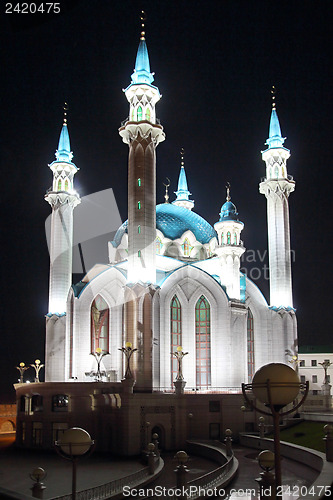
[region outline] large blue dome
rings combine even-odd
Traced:
[[[174,240],[181,237],[185,231],[190,230],[195,236],[198,241],[203,244],[209,243],[212,238],[217,238],[217,234],[211,225],[199,215],[194,212],[189,210],[186,208],[168,203],[156,205],[156,228],[161,231],[165,237]],[[123,234],[127,232],[128,221],[125,221],[118,230],[114,238],[113,244],[116,248],[120,244]]]

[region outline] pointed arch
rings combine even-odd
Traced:
[[[62,190],[62,181],[60,177],[58,180],[57,186],[57,190],[60,191]]]
[[[150,121],[151,117],[151,114],[150,109],[148,106],[146,109],[146,120]]]
[[[247,354],[248,376],[248,382],[251,382],[255,372],[255,367],[254,344],[254,324],[253,315],[251,310],[249,307],[248,311],[247,322]]]
[[[210,318],[210,305],[204,295],[201,295],[196,304],[195,309],[195,325],[196,347],[196,386],[200,388],[206,388],[211,385],[211,349],[210,326],[211,323]]]
[[[69,185],[67,177],[65,180],[65,191],[68,191],[68,187]]]
[[[230,245],[231,243],[231,234],[228,230],[227,235],[227,244]]]
[[[178,346],[182,345],[181,317],[181,307],[180,302],[176,294],[171,300],[170,309],[170,335],[171,353],[176,351]],[[175,357],[171,354],[171,385],[176,378],[177,374],[177,361]]]
[[[97,295],[93,302],[91,306],[91,353],[96,352],[96,348],[101,348],[103,353],[109,352],[109,309],[108,305],[101,295]]]
[[[140,105],[137,109],[137,121],[142,121],[142,108]]]

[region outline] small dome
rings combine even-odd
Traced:
[[[222,206],[221,208],[220,217],[220,221],[234,220],[238,220],[238,213],[235,205],[230,201],[226,201]]]
[[[212,238],[217,238],[217,234],[210,224],[198,214],[183,207],[167,203],[157,205],[156,210],[156,228],[162,232],[165,237],[174,240],[181,237],[183,233],[189,230],[194,234],[196,238],[201,244],[208,244]],[[120,227],[117,232],[112,243],[114,247],[118,247],[124,234],[128,232],[128,221],[125,221]]]

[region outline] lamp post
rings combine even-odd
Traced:
[[[24,383],[24,372],[30,368],[31,367],[26,367],[24,362],[19,363],[19,366],[15,367],[19,370],[20,374],[20,378],[19,381],[20,383]]]
[[[323,384],[325,385],[329,384],[328,379],[327,371],[328,369],[333,363],[328,360],[323,361],[325,362],[319,363],[322,367],[323,367],[325,375]]]
[[[177,374],[176,379],[174,382],[176,394],[181,394],[184,392],[184,388],[186,384],[184,380],[184,378],[182,370],[182,364],[183,358],[189,353],[187,352],[183,352],[182,347],[178,346],[176,351],[171,354],[177,359]]]
[[[36,467],[29,475],[32,480],[35,481],[31,489],[32,491],[32,496],[39,499],[43,499],[43,493],[46,488],[46,487],[42,481],[47,475],[46,471],[42,468],[40,467]]]
[[[72,462],[72,500],[76,500],[76,482],[77,462],[80,457],[89,455],[93,450],[94,446],[94,442],[91,438],[88,432],[80,428],[74,427],[64,431],[60,439],[54,443],[56,450],[60,456]]]
[[[242,384],[242,391],[245,399],[248,405],[264,415],[269,415],[273,417],[274,439],[275,465],[276,488],[281,487],[281,465],[280,442],[280,435],[279,422],[281,417],[293,412],[302,405],[308,393],[309,387],[308,381],[306,384],[301,383],[295,370],[287,365],[280,363],[271,363],[260,368],[255,374],[251,384]],[[252,391],[257,399],[270,409],[270,413],[260,409],[249,398],[246,391]],[[282,408],[295,400],[300,390],[306,390],[300,402],[291,409],[287,411],[281,412]]]
[[[274,475],[270,472],[274,467],[275,462],[275,458],[274,453],[268,450],[263,450],[258,456],[258,460],[260,467],[264,470],[260,474],[260,478],[256,479],[259,485],[260,489],[260,500],[267,498],[273,499],[276,497],[275,484],[275,480]]]
[[[119,350],[125,355],[126,361],[126,366],[124,379],[133,379],[133,376],[130,367],[130,360],[134,352],[137,351],[137,348],[132,348],[132,343],[130,342],[126,342],[124,347],[117,349]]]
[[[101,348],[99,347],[97,347],[95,351],[89,354],[93,355],[97,363],[97,372],[93,374],[96,376],[96,381],[99,382],[102,380],[102,376],[105,375],[105,372],[101,372],[100,366],[101,364],[101,362],[104,356],[109,355],[111,354],[108,352],[103,353]]]
[[[38,359],[36,359],[34,364],[29,365],[35,369],[35,382],[38,383],[40,382],[39,377],[39,373],[41,368],[45,365],[40,363],[42,362]]]

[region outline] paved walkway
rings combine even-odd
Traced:
[[[60,495],[68,494],[71,490],[71,463],[61,458],[54,452],[47,452],[19,450],[8,448],[0,453],[0,486],[25,495],[31,494],[32,481],[29,477],[29,473],[37,466],[41,466],[46,470],[48,475],[44,482],[47,487],[44,496],[45,500]],[[128,459],[116,460],[104,455],[93,454],[90,458],[84,459],[78,464],[77,489],[79,490],[99,485],[120,478],[137,471],[143,467],[139,460]],[[261,471],[256,460],[258,451],[236,446],[234,452],[240,466],[238,475],[225,491],[230,498],[230,490],[235,490],[231,496],[231,499],[253,500],[258,496],[254,493],[244,493],[245,489],[252,490],[257,488],[257,484],[254,479],[258,477]],[[283,483],[293,487],[309,486],[315,480],[318,475],[314,470],[302,464],[283,458],[282,463],[282,471]],[[168,488],[175,486],[176,478],[174,471],[178,463],[174,460],[174,453],[161,454],[165,462],[165,467],[161,475],[152,483],[148,487],[164,486]],[[208,472],[216,467],[216,463],[200,457],[191,456],[187,465],[189,470],[187,480],[189,481]]]

